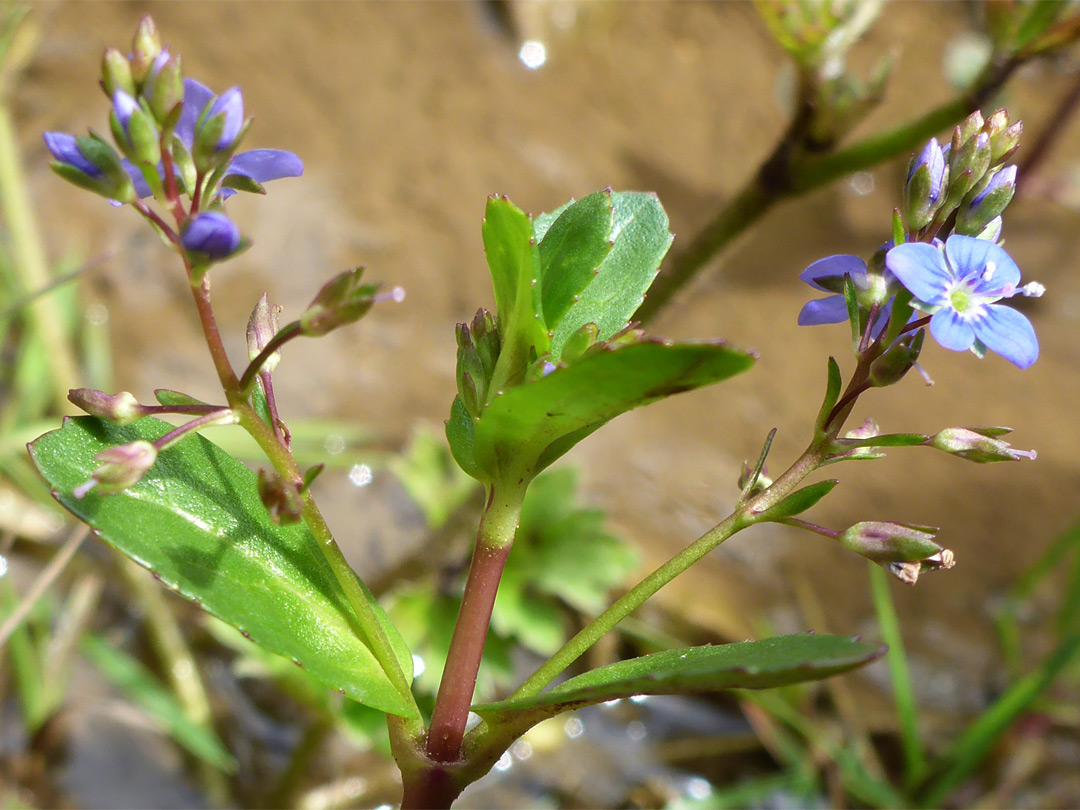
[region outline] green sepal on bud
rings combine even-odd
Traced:
[[[101,85],[106,95],[111,101],[117,91],[121,90],[134,98],[137,94],[136,86],[132,75],[131,64],[128,58],[117,49],[109,48],[104,53],[102,60],[102,74]]]
[[[257,474],[257,487],[260,500],[274,523],[278,525],[292,525],[301,521],[304,505],[304,500],[299,486],[283,479],[275,472],[260,468]]]
[[[140,21],[132,42],[131,73],[135,83],[140,84],[144,81],[154,61],[162,50],[162,43],[160,35],[152,18],[147,14]]]
[[[872,362],[869,371],[869,382],[875,387],[887,387],[899,382],[916,363],[921,351],[926,330],[918,329],[913,333],[906,335],[897,341],[882,355]]]
[[[1017,461],[1023,458],[1034,460],[1037,455],[1036,450],[1026,451],[1016,450],[998,437],[1011,433],[1011,428],[995,427],[974,427],[966,428],[959,427],[942,430],[924,443],[928,446],[976,463],[987,463],[1003,461]]]
[[[122,391],[114,395],[110,395],[98,390],[86,388],[69,389],[68,400],[88,414],[121,426],[132,424],[146,415],[146,408],[140,405],[134,395],[129,392]]]
[[[569,364],[581,359],[592,346],[596,344],[599,337],[599,328],[596,323],[590,322],[583,325],[568,337],[563,346],[560,358],[561,362]]]
[[[76,136],[75,140],[79,151],[87,161],[100,171],[100,175],[92,176],[76,166],[64,161],[56,160],[50,162],[50,168],[68,182],[112,200],[122,203],[129,203],[136,199],[135,189],[115,149],[96,133],[91,132],[89,137]]]
[[[178,183],[180,193],[193,196],[197,182],[197,172],[189,150],[179,137],[174,134],[171,140],[171,145],[175,177]]]
[[[961,203],[957,213],[955,233],[974,236],[980,234],[986,227],[1003,213],[1015,194],[1016,166],[1010,166],[999,170],[992,174],[988,173],[980,183],[968,192]]]
[[[109,495],[119,493],[135,485],[154,464],[158,455],[158,448],[153,444],[144,440],[138,440],[127,444],[107,448],[96,455],[94,459],[102,464],[94,471],[92,478],[74,489],[72,494],[78,499],[82,498],[95,487],[100,495]]]
[[[955,563],[953,552],[937,544],[934,539],[938,528],[902,523],[867,521],[856,524],[844,532],[839,539],[844,547],[882,566],[890,573],[907,584],[915,584],[920,574],[932,570],[952,568]]]
[[[362,266],[337,275],[322,287],[298,321],[301,334],[308,336],[320,336],[364,317],[378,298],[379,284],[361,284]],[[404,300],[404,291],[398,286],[387,296],[396,301]]]
[[[126,127],[115,108],[110,112],[109,119],[110,128],[115,142],[129,159],[138,166],[156,168],[161,159],[160,134],[157,124],[144,101],[136,102],[128,96],[134,107],[127,116]]]
[[[468,412],[475,417],[479,417],[487,401],[490,381],[500,353],[501,344],[497,321],[487,309],[479,309],[470,324],[460,323],[456,325],[456,335],[458,347],[457,358],[457,379],[459,395]]]
[[[184,97],[183,76],[180,55],[175,55],[168,58],[155,75],[151,76],[142,91],[153,117],[163,130],[170,130],[174,128],[179,117]]]

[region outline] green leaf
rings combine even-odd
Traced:
[[[553,326],[551,352],[558,358],[567,339],[586,323],[596,323],[599,328],[599,340],[605,340],[626,327],[654,279],[674,237],[669,230],[668,218],[655,194],[639,192],[616,192],[611,195],[611,202],[615,210],[611,238],[614,243],[595,276],[558,324]]]
[[[568,711],[611,700],[639,695],[686,694],[737,688],[765,688],[825,678],[869,663],[884,654],[884,648],[848,637],[829,635],[791,635],[762,640],[666,651],[604,666],[570,679],[540,695],[472,706],[473,710],[490,725],[508,724],[512,728],[526,729],[547,718]]]
[[[66,418],[62,428],[40,437],[30,445],[31,457],[61,503],[93,528],[97,535],[153,572],[161,582],[237,628],[268,649],[299,662],[315,676],[358,701],[390,713],[406,715],[411,710],[355,630],[357,619],[314,538],[304,524],[280,527],[272,523],[257,495],[254,473],[201,436],[190,436],[161,454],[153,468],[132,489],[107,497],[92,491],[80,501],[71,495],[73,488],[89,479],[97,464],[93,457],[104,448],[142,439],[152,442],[172,429],[167,423],[149,417],[123,429],[90,417]],[[411,678],[412,656],[370,592],[363,588],[386,632],[407,678]]]
[[[568,367],[558,369],[541,378],[510,389],[495,398],[474,426],[473,459],[493,479],[533,476],[598,427],[625,411],[662,398],[723,380],[751,367],[753,356],[722,343],[668,344],[654,339],[598,350]],[[456,428],[451,443],[465,445]]]
[[[602,262],[612,250],[611,236],[614,219],[611,190],[595,193],[568,207],[551,225],[539,245],[541,269],[541,296],[544,319],[549,329],[556,327],[581,292],[594,278]]]
[[[192,721],[185,712],[178,698],[151,675],[139,661],[126,653],[114,648],[98,636],[85,635],[80,648],[88,660],[127,698],[140,706],[154,718],[168,735],[194,756],[220,770],[232,773],[236,768],[235,760],[214,732]]]
[[[545,237],[547,231],[551,226],[568,208],[576,203],[576,199],[571,199],[551,212],[541,214],[533,218],[533,224],[534,236],[538,241],[542,241]]]
[[[479,480],[483,480],[483,472],[476,459],[475,452],[475,421],[465,406],[460,397],[455,397],[452,405],[450,418],[446,423],[446,435],[453,457],[464,472]]]
[[[762,519],[768,521],[780,521],[808,510],[824,497],[840,482],[836,479],[830,479],[813,484],[795,491],[773,506],[767,509],[762,515]]]
[[[830,356],[828,361],[827,374],[827,389],[815,423],[818,430],[823,430],[826,420],[839,399],[842,383],[841,373],[835,358]]]
[[[536,356],[548,352],[548,335],[543,322],[540,301],[540,258],[531,220],[506,197],[491,196],[488,200],[482,232],[486,255],[492,279],[500,332],[503,347],[499,365],[504,364],[503,355],[511,354],[511,379],[516,371],[522,372],[529,361],[529,347],[535,347]]]

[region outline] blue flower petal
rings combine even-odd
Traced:
[[[226,91],[215,100],[208,114],[208,119],[218,115],[224,115],[224,122],[221,135],[216,145],[217,150],[222,150],[232,146],[240,132],[244,121],[242,93],[239,87],[233,87]]]
[[[301,176],[303,172],[303,163],[294,153],[283,150],[269,149],[257,149],[240,153],[234,157],[225,173],[227,175],[242,175],[261,183],[286,177],[294,177]]]
[[[975,333],[971,325],[951,309],[943,309],[932,316],[930,322],[930,331],[937,342],[945,348],[957,351],[970,349],[975,340]]]
[[[972,324],[976,336],[986,347],[1023,369],[1033,364],[1038,357],[1039,347],[1035,332],[1029,320],[1021,313],[1010,307],[992,304],[985,307],[985,316]]]
[[[939,249],[927,243],[905,243],[892,248],[886,255],[886,266],[911,293],[917,299],[931,305],[939,305],[944,303],[945,289],[953,281],[953,277]]]
[[[841,290],[843,276],[850,275],[853,279],[862,277],[866,275],[867,269],[865,262],[857,256],[845,254],[840,254],[823,258],[812,263],[798,276],[801,280],[820,291],[837,293]],[[824,279],[833,279],[832,286],[823,286],[820,282]]]
[[[982,274],[989,262],[994,262],[995,269],[990,280],[977,285],[976,290],[980,292],[997,291],[1008,285],[1018,286],[1021,277],[1020,270],[1004,249],[990,241],[962,235],[952,235],[946,241],[945,252],[951,266],[959,278],[974,273]]]
[[[125,171],[131,179],[136,192],[140,199],[152,196],[152,191],[146,181],[141,171],[130,161],[126,159],[122,159],[122,164]],[[162,168],[159,163],[159,177],[162,172]]]
[[[44,132],[43,138],[48,149],[55,160],[72,166],[90,177],[100,178],[104,175],[103,171],[88,160],[79,148],[77,139],[71,134],[59,132]]]
[[[841,295],[834,295],[821,299],[813,300],[804,305],[798,316],[798,322],[799,326],[828,324],[844,322],[848,320],[848,315],[845,298]]]
[[[176,126],[175,133],[190,151],[193,143],[195,126],[204,109],[214,98],[214,93],[207,87],[194,79],[186,78],[184,82],[184,99],[180,117]]]

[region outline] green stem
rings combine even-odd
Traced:
[[[451,763],[459,758],[466,725],[499,582],[518,527],[525,486],[511,488],[492,485],[478,531],[478,535],[469,574],[432,716],[427,749],[428,756],[437,763]]]
[[[927,764],[918,726],[918,713],[900,627],[891,596],[889,579],[885,570],[876,564],[869,563],[873,600],[883,640],[888,646],[887,659],[899,722],[905,769],[904,783],[909,792],[926,774]]]
[[[647,323],[660,313],[682,288],[700,273],[706,264],[778,203],[825,185],[845,175],[869,168],[881,162],[917,148],[925,141],[986,103],[1024,60],[1016,58],[993,63],[987,67],[971,89],[915,120],[883,133],[871,136],[847,148],[825,155],[815,155],[796,148],[804,134],[794,125],[789,128],[770,156],[747,184],[694,237],[683,251],[673,256],[669,267],[657,277],[645,301],[635,314],[634,320]]]
[[[49,285],[52,281],[21,167],[14,129],[8,107],[0,102],[0,205],[7,220],[7,230],[11,237],[14,268],[23,294],[30,294]],[[70,343],[64,333],[65,319],[54,297],[43,297],[26,306],[25,313],[33,332],[44,345],[54,406],[58,411],[66,412],[71,409],[67,399],[67,390],[76,386],[80,377]]]

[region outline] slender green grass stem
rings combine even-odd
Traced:
[[[0,205],[7,220],[7,228],[11,235],[15,271],[18,275],[23,294],[31,294],[48,286],[53,280],[50,273],[22,172],[14,129],[8,107],[0,101]],[[53,297],[43,296],[29,304],[25,311],[35,333],[44,345],[49,369],[54,407],[61,412],[68,412],[71,407],[67,400],[67,391],[78,384],[80,376],[70,342],[64,334],[65,319]]]
[[[918,725],[918,712],[899,623],[891,595],[889,577],[883,568],[873,563],[868,563],[874,605],[883,640],[888,646],[887,660],[900,727],[901,740],[904,758],[904,784],[909,792],[926,776],[927,763]]]
[[[151,641],[172,689],[179,698],[185,713],[192,722],[216,735],[210,702],[200,672],[198,662],[185,640],[179,625],[166,600],[166,595],[139,565],[126,558],[121,558],[119,567],[123,577],[144,611]],[[232,804],[228,783],[223,773],[208,763],[199,761],[197,765],[199,779],[213,804],[222,808]]]

